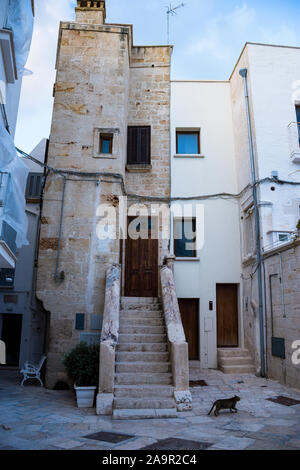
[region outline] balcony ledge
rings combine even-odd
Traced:
[[[291,157],[291,161],[294,163],[300,163],[300,151],[296,152],[295,150],[293,153],[292,151]]]
[[[14,45],[13,34],[11,30],[5,29],[0,29],[0,50],[2,53],[5,71],[6,79],[7,83],[12,84],[18,79],[17,72],[15,56]]]
[[[126,167],[126,171],[130,173],[144,173],[151,172],[152,170],[152,165],[150,164],[127,164]]]
[[[5,268],[14,269],[15,267],[16,261],[17,259],[4,240],[0,240],[0,269]]]

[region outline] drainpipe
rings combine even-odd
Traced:
[[[256,181],[255,162],[254,155],[253,138],[250,114],[249,98],[247,80],[247,76],[248,70],[245,68],[239,71],[240,76],[243,77],[246,106],[248,129],[249,143],[251,166],[252,184],[253,190],[254,210],[255,220],[256,242],[257,261],[258,271],[258,286],[259,308],[260,339],[261,374],[262,377],[265,377],[265,352],[264,329],[263,295],[262,278],[262,259],[260,235],[260,220],[258,206],[258,202]]]

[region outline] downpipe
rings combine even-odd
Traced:
[[[251,167],[252,186],[253,190],[254,209],[255,221],[256,243],[257,270],[258,274],[258,286],[259,308],[260,341],[260,354],[261,368],[260,375],[265,378],[265,351],[264,328],[263,296],[262,275],[262,259],[260,233],[260,219],[258,206],[258,202],[256,181],[255,162],[254,157],[253,136],[251,122],[248,90],[247,77],[248,71],[246,67],[238,72],[243,79],[246,107],[248,130],[249,144]]]

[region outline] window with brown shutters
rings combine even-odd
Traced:
[[[37,202],[40,200],[41,196],[42,184],[43,180],[43,176],[39,174],[30,173],[28,176],[26,190],[26,194],[25,194],[27,202]]]
[[[151,161],[151,126],[129,126],[128,129],[127,152],[127,161],[128,165],[133,165],[146,164],[150,165]]]

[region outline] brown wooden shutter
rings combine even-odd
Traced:
[[[140,127],[136,126],[129,126],[128,129],[127,154],[127,164],[151,164],[151,126],[144,126]]]

